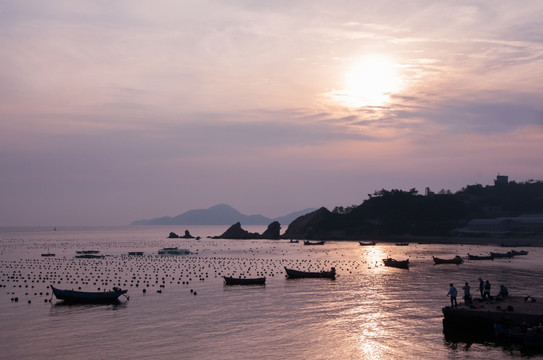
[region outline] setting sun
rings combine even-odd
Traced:
[[[362,58],[355,62],[345,76],[344,84],[344,88],[336,93],[343,103],[350,107],[379,106],[385,105],[389,100],[392,94],[399,91],[401,86],[401,80],[397,70],[397,65],[388,57],[381,55],[370,55]]]

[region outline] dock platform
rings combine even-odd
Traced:
[[[511,326],[517,326],[524,323],[532,325],[543,324],[543,299],[536,299],[532,302],[528,299],[524,297],[508,297],[504,299],[495,299],[485,302],[476,301],[471,305],[460,304],[457,308],[447,306],[441,309],[444,315],[443,324],[443,330],[446,335],[450,335],[459,334],[466,335],[470,334],[485,337],[494,337],[494,324],[501,324]]]

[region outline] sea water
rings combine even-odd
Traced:
[[[543,297],[541,248],[529,247],[529,255],[491,261],[466,261],[460,265],[433,265],[432,255],[444,258],[510,250],[496,245],[445,245],[412,243],[408,246],[396,246],[392,243],[379,243],[375,246],[360,246],[358,242],[330,241],[321,246],[306,246],[283,240],[220,240],[207,237],[223,234],[227,227],[179,226],[129,226],[118,228],[5,228],[0,230],[0,358],[7,359],[268,359],[506,359],[524,356],[519,350],[488,343],[455,343],[443,335],[441,308],[450,304],[446,295],[451,282],[457,286],[461,302],[463,283],[469,281],[476,295],[479,276],[492,282],[494,294],[502,283],[512,295]],[[122,296],[118,305],[64,305],[51,296],[50,284],[65,289],[100,291],[117,286],[128,290],[129,300]],[[284,266],[303,270],[320,271],[336,267],[337,279],[285,279]],[[266,286],[224,286],[222,276],[266,277]],[[388,256],[401,260],[410,258],[410,270],[384,267],[381,260]],[[157,255],[162,247],[176,247],[191,250],[191,255]],[[99,250],[104,259],[79,259],[74,256],[81,250]],[[183,235],[186,228],[201,239],[168,239],[170,231]],[[265,227],[248,226],[247,231],[263,233]],[[127,256],[131,251],[144,251],[144,256]],[[54,253],[55,257],[42,257],[43,253]],[[529,358],[541,358],[540,354],[531,354]]]

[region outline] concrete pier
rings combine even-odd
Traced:
[[[476,301],[471,305],[467,306],[463,304],[455,308],[446,305],[442,310],[444,316],[443,323],[443,330],[446,335],[453,335],[472,336],[487,338],[494,338],[494,324],[517,325],[524,323],[532,325],[543,324],[543,299],[535,299],[535,302],[526,301],[525,297],[508,297],[504,299],[495,299],[491,301],[483,302]]]

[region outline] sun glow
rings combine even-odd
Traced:
[[[398,65],[393,62],[390,58],[382,55],[370,55],[356,61],[346,75],[344,89],[336,92],[335,95],[340,98],[343,103],[350,107],[383,106],[389,101],[391,96],[400,90],[402,81],[398,72]]]

